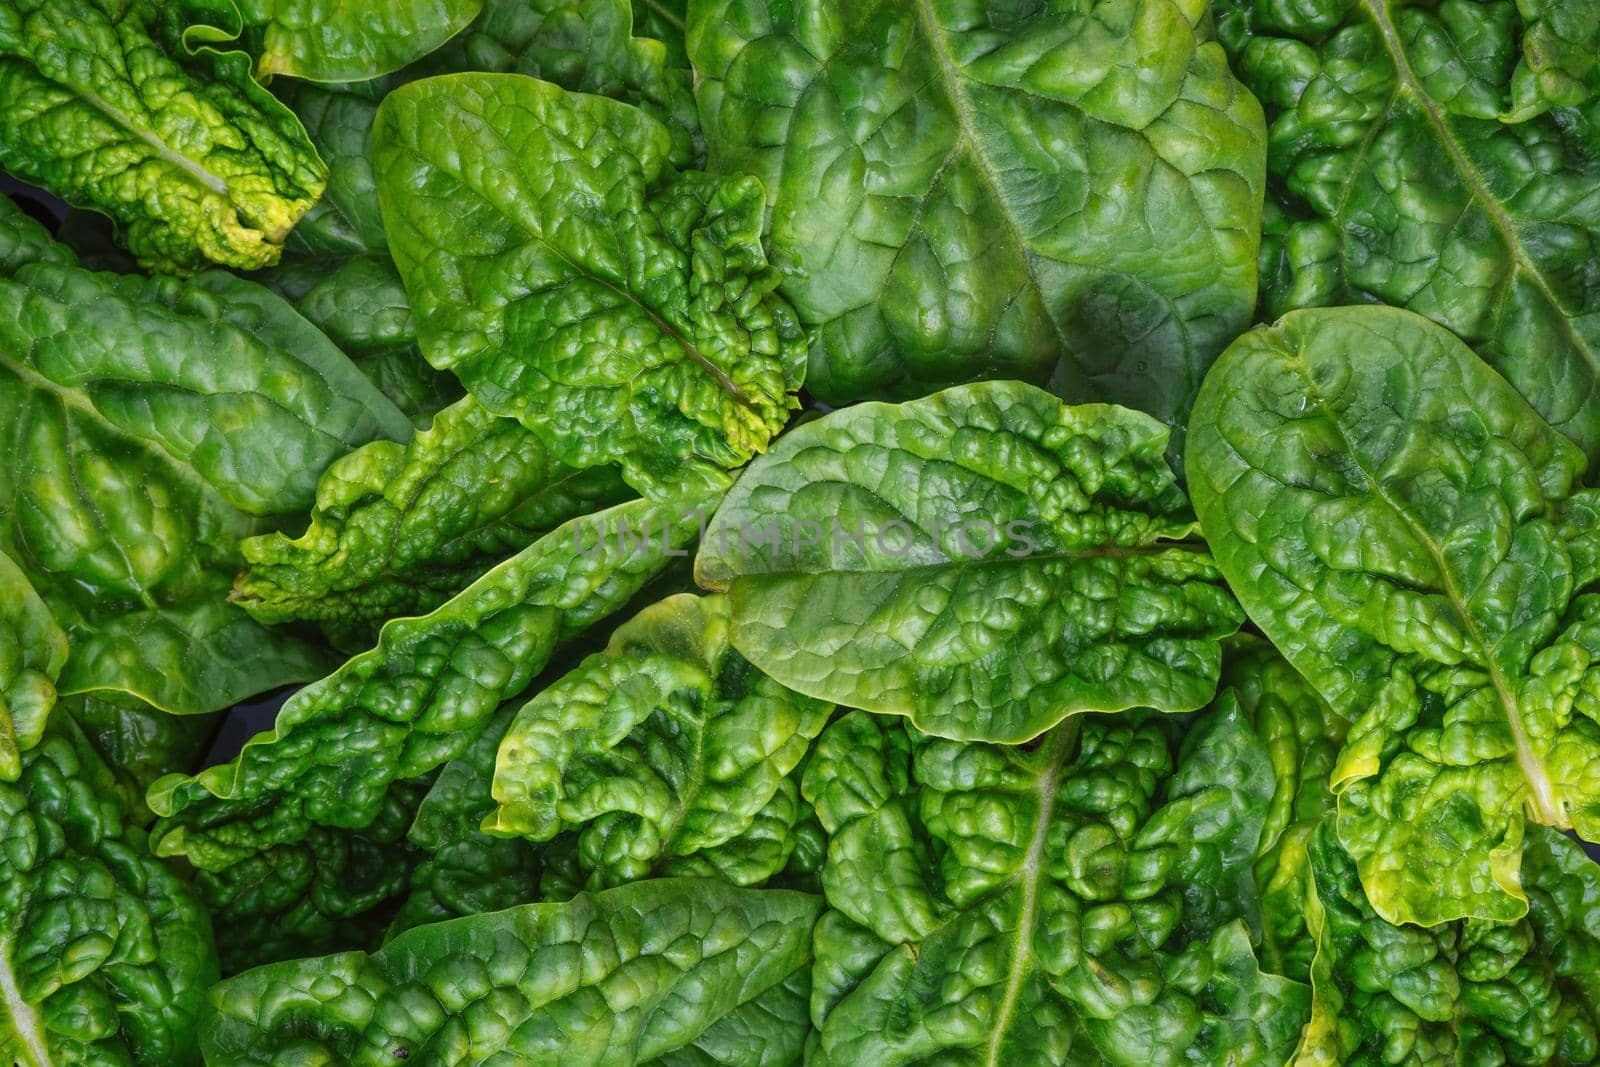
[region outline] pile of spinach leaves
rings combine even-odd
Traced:
[[[0,1062],[9,1067],[370,1064],[839,1065],[1600,1065],[1600,869],[1582,846],[1600,831],[1600,365],[1600,25],[1590,0],[633,0],[0,0],[0,167],[27,193],[0,201]],[[278,703],[271,728],[229,745],[248,702]]]

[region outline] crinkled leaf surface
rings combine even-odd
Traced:
[[[45,260],[18,261],[36,243],[25,226],[11,245],[18,252],[0,271],[0,400],[0,540],[51,607],[74,647],[59,683],[64,694],[110,690],[176,713],[207,713],[276,686],[316,676],[324,666],[321,654],[291,636],[268,632],[225,598],[240,562],[238,539],[271,528],[310,504],[319,472],[336,457],[379,436],[409,437],[409,423],[320,333],[267,289],[218,271],[187,280],[99,275],[68,264],[66,250],[53,247]],[[19,215],[13,211],[0,218],[0,230]]]
[[[1595,548],[1600,521],[1592,491],[1579,489],[1585,457],[1455,337],[1410,311],[1370,307],[1297,312],[1243,337],[1218,361],[1197,402],[1190,438],[1189,483],[1209,544],[1249,615],[1352,726],[1332,773],[1339,797],[1339,837],[1356,861],[1376,912],[1390,922],[1436,923],[1466,916],[1513,921],[1527,910],[1517,871],[1526,820],[1600,839],[1600,712],[1590,695],[1600,680],[1600,599],[1582,593],[1600,574]]]
[[[343,954],[258,968],[213,988],[202,1043],[211,1062],[239,1065],[319,1063],[333,1065],[391,1064],[400,1059],[446,1067],[499,1059],[525,1063],[643,1064],[656,1062],[746,1064],[796,1062],[807,1031],[804,1013],[746,1012],[746,1008],[798,1001],[792,990],[809,962],[811,927],[822,903],[816,897],[791,891],[738,889],[711,880],[668,879],[642,882],[560,903],[528,905],[407,931],[377,952]],[[718,1056],[725,1041],[743,1055]]]
[[[7,555],[0,551],[0,782],[15,782],[22,771],[21,757],[41,739],[56,698],[56,683],[68,654],[67,638],[24,574]]]
[[[734,607],[733,643],[753,664],[792,689],[840,704],[910,716],[920,729],[955,738],[1026,742],[1073,713],[1147,706],[1182,712],[1202,706],[1213,696],[1220,666],[1220,639],[1236,630],[1241,617],[1206,550],[1191,538],[1195,521],[1166,461],[1167,429],[1148,415],[1105,405],[1068,406],[1032,385],[977,383],[898,405],[863,403],[793,429],[742,476],[712,521],[695,566],[702,585],[730,591]]]
[[[1315,898],[1309,911],[1318,943],[1312,1018],[1294,1062],[1295,1067],[1450,1064],[1578,1065],[1600,1061],[1600,869],[1574,842],[1545,827],[1530,828],[1521,865],[1531,908],[1525,918],[1509,924],[1473,919],[1428,927],[1391,925],[1372,912],[1353,862],[1340,848],[1330,824],[1311,838]]]
[[[262,964],[332,951],[377,948],[401,903],[419,855],[405,840],[406,830],[426,789],[423,782],[409,781],[392,784],[373,818],[358,831],[311,825],[301,839],[268,847],[215,870],[197,869],[193,888],[225,935],[218,948],[224,975]]]
[[[431,78],[402,87],[384,99],[374,131],[380,195],[391,247],[411,300],[424,353],[436,367],[452,369],[486,409],[523,420],[561,461],[578,468],[616,461],[636,490],[658,496],[688,486],[726,484],[726,471],[763,450],[794,409],[804,365],[804,341],[791,309],[769,291],[778,284],[761,245],[763,193],[756,180],[671,172],[668,129],[639,109],[517,75],[482,74]]]
[[[1302,4],[1274,0],[1219,0],[1219,31],[1241,77],[1264,103],[1270,120],[1269,170],[1281,190],[1285,220],[1278,276],[1271,280],[1263,301],[1272,317],[1295,308],[1376,301],[1417,311],[1455,332],[1512,383],[1546,419],[1593,457],[1600,456],[1600,281],[1592,267],[1600,237],[1599,112],[1570,110],[1593,94],[1600,38],[1593,5],[1583,0],[1418,4],[1379,0]]]
[[[171,776],[154,784],[147,800],[161,818],[152,834],[159,855],[182,855],[198,867],[216,871],[274,846],[298,843],[316,826],[361,830],[378,816],[392,783],[424,776],[464,751],[502,702],[522,690],[546,662],[557,645],[610,615],[692,544],[708,501],[701,497],[656,505],[635,501],[570,522],[523,550],[427,616],[392,620],[381,630],[377,647],[348,661],[337,672],[295,694],[279,711],[275,728],[250,740],[234,760],[191,777]]]
[[[729,643],[733,612],[726,598],[681,594],[647,608],[617,630],[607,647],[534,697],[518,714],[500,746],[492,786],[498,809],[483,824],[488,832],[544,842],[569,833],[557,878],[564,887],[598,889],[659,876],[708,875],[741,886],[759,886],[783,870],[795,848],[804,806],[795,772],[834,706],[786,690],[746,662]]]
[[[450,761],[440,771],[415,814],[406,839],[424,854],[411,871],[409,890],[392,924],[395,932],[438,921],[494,911],[537,900],[541,850],[534,843],[519,837],[495,837],[481,831],[481,823],[499,807],[491,792],[498,748],[520,707],[512,703],[501,709],[463,754]]]
[[[830,835],[823,882],[829,907],[816,931],[811,1015],[821,1034],[809,1064],[820,1065],[1079,1063],[1107,1064],[1282,1065],[1309,1014],[1309,988],[1260,971],[1243,920],[1249,901],[1250,871],[1274,787],[1268,752],[1231,706],[1202,720],[1180,751],[1173,720],[1152,714],[1070,720],[1027,749],[930,738],[899,720],[853,712],[826,729],[803,775],[803,790]]]
[[[40,184],[80,207],[93,207],[116,219],[127,247],[151,270],[188,271],[213,262],[247,270],[275,263],[289,230],[322,193],[327,171],[294,116],[254,80],[248,56],[212,49],[240,32],[238,13],[231,0],[192,0],[163,4],[114,0],[14,0],[0,7],[0,100],[0,165],[19,177]],[[198,41],[185,43],[191,29]]]
[[[1272,765],[1274,789],[1257,852],[1253,873],[1260,904],[1261,954],[1264,970],[1308,982],[1316,944],[1307,927],[1306,900],[1312,877],[1307,848],[1312,834],[1334,811],[1335,799],[1329,779],[1349,726],[1268,643],[1241,635],[1228,647],[1218,704],[1234,700],[1239,714],[1265,747]]]
[[[694,165],[704,155],[688,63],[669,63],[670,49],[647,31],[633,37],[638,12],[625,0],[486,0],[482,13],[466,31],[417,66],[416,73],[439,74],[473,71],[522,74],[550,81],[569,90],[605,96],[638,106],[665,124],[672,138],[671,161],[681,167]],[[682,10],[678,11],[678,53],[682,54]]]
[[[350,82],[370,79],[396,70],[434,50],[466,26],[483,7],[479,0],[238,0],[246,24],[259,39],[258,71],[264,76],[285,75],[321,82]]]
[[[225,712],[194,715],[176,715],[158,710],[139,700],[118,699],[115,694],[101,693],[69,698],[67,710],[91,746],[131,800],[129,819],[143,827],[154,819],[142,800],[151,782],[169,773],[189,773],[203,765],[203,758]]]
[[[715,168],[752,173],[765,181],[772,205],[772,246],[787,275],[783,290],[813,333],[808,388],[826,402],[841,404],[872,396],[909,396],[977,378],[1015,378],[1046,384],[1069,400],[1118,402],[1173,420],[1185,414],[1207,365],[1249,321],[1255,297],[1265,139],[1261,109],[1230,74],[1203,0],[1110,0],[1072,4],[983,4],[965,0],[890,0],[886,2],[721,0],[692,7],[687,37],[710,157]]]
[[[68,717],[58,712],[41,742],[24,756],[19,780],[0,784],[0,1062],[28,1067],[115,1064],[158,1064],[188,1067],[199,1062],[195,1028],[206,990],[218,977],[209,916],[177,877],[148,854],[144,834],[128,824],[115,783]]]
[[[322,476],[308,531],[295,539],[278,532],[248,539],[240,546],[250,568],[235,584],[234,599],[261,622],[312,619],[364,639],[389,618],[432,610],[495,564],[569,520],[631,496],[613,467],[576,471],[554,459],[538,437],[515,420],[493,416],[469,397],[438,413],[432,425],[406,444],[375,442],[334,461]]]

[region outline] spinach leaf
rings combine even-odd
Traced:
[[[101,210],[118,222],[125,245],[151,270],[192,271],[213,263],[251,270],[276,262],[287,233],[323,192],[327,172],[295,117],[254,79],[250,57],[227,49],[242,29],[233,0],[184,0],[174,3],[114,0],[8,0],[0,10],[0,143],[0,166],[19,177],[44,186],[76,205]]]
[[[1392,925],[1375,915],[1361,887],[1354,863],[1340,848],[1331,826],[1325,826],[1309,843],[1316,890],[1309,911],[1317,945],[1312,1013],[1295,1064],[1395,1062],[1397,1052],[1409,1063],[1590,1063],[1600,1057],[1600,981],[1600,869],[1575,843],[1548,828],[1531,827],[1521,857],[1530,910],[1524,919],[1507,923],[1471,920],[1427,927]]]
[[[245,24],[259,43],[257,70],[263,76],[286,75],[321,82],[362,81],[395,71],[440,46],[469,23],[483,6],[478,0],[238,0]]]
[[[56,683],[68,654],[67,640],[48,608],[10,557],[0,553],[0,781],[15,782],[21,772],[21,755],[40,741],[56,698]]]
[[[737,889],[715,881],[671,879],[641,882],[561,903],[534,904],[410,930],[375,953],[347,953],[262,967],[214,987],[201,1039],[209,1059],[234,1065],[303,1062],[350,1063],[372,1055],[436,1064],[470,1063],[493,1053],[527,1062],[580,1062],[597,1065],[797,1062],[808,1029],[803,1007],[811,928],[821,901],[793,891]],[[743,1053],[727,1059],[717,1053],[727,1045]]]
[[[693,543],[707,499],[682,498],[659,506],[636,501],[568,522],[494,569],[426,617],[394,619],[383,628],[376,647],[349,660],[333,674],[297,692],[280,710],[274,729],[250,740],[235,759],[191,777],[170,776],[153,784],[147,801],[161,818],[152,833],[158,855],[185,857],[197,867],[217,872],[266,849],[302,841],[314,826],[361,831],[382,812],[393,783],[421,778],[464,751],[501,703],[526,687],[558,646],[613,613]]]
[[[1459,340],[1427,320],[1404,310],[1369,307],[1299,311],[1239,339],[1214,367],[1197,402],[1191,434],[1189,482],[1207,540],[1249,615],[1352,727],[1331,772],[1338,800],[1338,837],[1355,861],[1375,912],[1388,922],[1430,925],[1465,917],[1513,921],[1528,910],[1518,868],[1528,821],[1600,838],[1600,713],[1586,695],[1597,679],[1600,601],[1586,593],[1600,575],[1600,512],[1592,490],[1580,489],[1585,457]]]
[[[535,435],[513,419],[496,418],[469,397],[440,412],[429,429],[418,433],[410,443],[375,442],[334,461],[323,475],[308,531],[294,539],[277,532],[244,540],[240,549],[250,568],[236,583],[232,598],[260,622],[315,620],[330,628],[342,644],[367,643],[386,619],[432,610],[497,563],[569,520],[631,496],[612,467],[575,471],[554,459]]]
[[[542,438],[553,456],[576,468],[616,462],[633,488],[648,495],[668,495],[684,487],[726,485],[726,472],[764,449],[794,409],[804,363],[804,341],[789,306],[769,293],[778,284],[761,245],[762,189],[755,180],[671,172],[668,129],[636,108],[520,76],[484,74],[433,78],[402,87],[384,99],[374,132],[380,194],[392,251],[411,298],[424,353],[436,367],[452,369],[481,404],[497,414],[515,416]]]
[[[1417,311],[1455,332],[1516,387],[1542,416],[1594,458],[1600,457],[1600,280],[1592,268],[1600,235],[1600,202],[1592,195],[1600,173],[1595,110],[1573,110],[1594,95],[1599,38],[1591,4],[1559,0],[1478,3],[1404,4],[1386,0],[1300,5],[1272,0],[1218,0],[1219,32],[1241,76],[1263,102],[1270,118],[1269,169],[1282,202],[1283,230],[1263,302],[1269,317],[1297,308],[1376,301]]]
[[[67,654],[66,637],[16,564],[0,553],[0,1060],[21,1065],[158,1062],[183,1067],[198,1062],[195,1027],[205,990],[218,976],[209,918],[177,876],[150,856],[144,834],[130,823],[123,791],[64,709],[56,706],[54,682]]]
[[[1185,414],[1207,365],[1250,319],[1255,294],[1265,143],[1261,109],[1232,77],[1201,2],[1125,0],[1084,4],[976,4],[951,0],[890,0],[886,2],[719,0],[689,10],[688,43],[712,166],[761,178],[771,199],[773,256],[787,274],[783,290],[813,334],[808,388],[827,403],[912,396],[979,378],[1015,378],[1050,387],[1068,400],[1120,402],[1173,422]]]
[[[741,477],[714,518],[695,563],[700,583],[732,595],[734,645],[757,667],[796,691],[848,706],[909,716],[920,730],[960,739],[1026,742],[1072,714],[1147,706],[1183,712],[1205,705],[1215,691],[1221,659],[1220,639],[1237,630],[1241,616],[1205,548],[1190,538],[1196,523],[1164,457],[1169,432],[1151,416],[1104,405],[1070,407],[1031,385],[997,382],[957,387],[915,402],[855,405],[793,429]]]
[[[709,875],[740,886],[761,886],[784,869],[796,845],[795,828],[804,810],[794,772],[833,711],[833,706],[792,693],[751,667],[730,645],[731,611],[726,598],[682,594],[648,607],[616,631],[607,647],[540,693],[520,710],[500,745],[492,782],[498,809],[483,821],[486,832],[546,843],[565,833],[559,870],[545,872],[546,899],[659,876]],[[561,894],[548,887],[563,882]]]
[[[268,631],[228,601],[240,538],[275,528],[310,504],[317,477],[333,458],[376,437],[407,438],[410,424],[320,333],[268,290],[218,270],[185,281],[93,273],[71,265],[67,250],[44,240],[9,201],[0,210],[0,243],[14,252],[0,267],[0,357],[0,542],[27,574],[67,632],[74,650],[59,683],[64,694],[115,693],[182,715],[214,711],[276,686],[315,677],[325,666],[320,652],[289,635]]]
[[[922,734],[897,720],[855,712],[828,727],[804,773],[803,790],[829,832],[828,854],[822,877],[829,908],[816,927],[812,1011],[821,1031],[809,1064],[886,1065],[928,1062],[1282,1065],[1310,1012],[1306,986],[1260,972],[1243,919],[1250,897],[1250,870],[1274,784],[1267,752],[1234,708],[1206,717],[1180,747],[1172,720],[1148,714],[1070,720],[1027,749],[943,740]]]

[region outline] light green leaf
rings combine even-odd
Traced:
[[[1409,308],[1452,330],[1503,375],[1550,424],[1576,442],[1592,459],[1600,457],[1600,286],[1591,269],[1600,235],[1598,112],[1565,110],[1595,95],[1600,25],[1589,0],[1412,3],[1384,0],[1299,4],[1271,0],[1217,0],[1219,33],[1238,73],[1266,107],[1270,132],[1268,163],[1284,212],[1281,265],[1263,295],[1269,319],[1296,308],[1374,302]]]
[[[419,778],[463,752],[500,704],[526,687],[559,644],[609,616],[693,543],[701,522],[698,511],[713,501],[683,498],[660,506],[636,501],[569,522],[494,569],[426,617],[394,619],[381,630],[377,647],[346,662],[337,672],[297,692],[281,707],[274,729],[248,741],[237,758],[192,777],[171,776],[153,784],[147,801],[161,818],[153,832],[154,848],[162,856],[184,855],[196,867],[216,871],[275,846],[299,843],[315,826],[360,830],[381,812],[392,783]]]
[[[1355,859],[1375,911],[1387,921],[1433,924],[1465,916],[1512,921],[1528,909],[1518,870],[1527,820],[1600,839],[1600,712],[1586,694],[1600,681],[1600,600],[1582,593],[1598,576],[1594,553],[1600,518],[1592,492],[1579,488],[1585,458],[1461,342],[1436,325],[1407,311],[1370,307],[1297,312],[1241,338],[1218,362],[1195,405],[1188,479],[1209,542],[1247,612],[1292,663],[1352,725],[1334,768],[1340,841]]]
[[[478,0],[239,0],[245,23],[260,39],[258,70],[262,76],[284,75],[321,82],[349,82],[367,80],[396,70],[437,48],[467,25],[478,13],[482,5]]]
[[[10,557],[0,552],[0,782],[15,782],[21,772],[21,756],[39,743],[56,700],[56,683],[68,654],[67,639],[48,608]]]
[[[1151,714],[1072,719],[1026,749],[940,740],[884,717],[853,712],[824,731],[802,783],[831,838],[823,879],[830,911],[817,926],[812,1015],[821,1032],[810,1064],[1031,1063],[1279,1066],[1285,1062],[1309,1013],[1309,990],[1296,982],[1260,973],[1242,919],[1249,906],[1250,871],[1274,785],[1267,753],[1233,708],[1203,718],[1180,750],[1174,721]]]
[[[380,195],[391,248],[412,302],[423,352],[436,367],[452,369],[486,409],[518,418],[543,439],[555,458],[576,468],[618,462],[630,484],[650,496],[727,483],[726,471],[764,450],[794,410],[803,367],[803,339],[789,307],[769,292],[777,283],[761,245],[762,190],[755,180],[672,173],[667,128],[636,108],[515,75],[454,75],[408,84],[385,98],[374,131]]]
[[[1104,0],[1091,4],[977,4],[955,0],[892,0],[888,2],[719,0],[689,10],[688,44],[712,167],[759,176],[771,198],[773,257],[787,272],[783,290],[813,334],[808,388],[827,403],[919,395],[976,378],[1026,379],[1071,400],[1120,402],[1170,421],[1183,417],[1207,365],[1249,321],[1255,297],[1266,140],[1259,104],[1231,77],[1202,0]]]
[[[1215,692],[1223,638],[1237,629],[1241,617],[1206,550],[1190,537],[1195,523],[1164,456],[1168,430],[1150,416],[1104,405],[1067,406],[1041,390],[1019,383],[978,383],[899,405],[862,404],[795,428],[741,477],[710,526],[695,567],[703,585],[729,591],[734,605],[733,643],[757,667],[792,689],[838,704],[910,716],[919,729],[953,738],[1025,742],[1074,713],[1146,706],[1184,712],[1204,705]]]
[[[11,431],[0,445],[0,543],[26,573],[68,634],[74,651],[58,683],[62,693],[116,692],[177,714],[204,714],[277,686],[314,677],[325,667],[321,653],[289,635],[267,631],[225,599],[241,561],[238,539],[276,527],[311,502],[317,476],[332,459],[379,436],[407,438],[410,424],[319,332],[269,291],[232,275],[211,271],[187,281],[95,274],[70,265],[65,251],[43,247],[23,229],[10,244],[17,254],[0,272],[0,302],[12,310],[0,319],[0,423]],[[47,258],[19,264],[27,246]]]
[[[1544,827],[1531,828],[1522,861],[1531,906],[1527,918],[1511,923],[1471,920],[1430,927],[1394,926],[1375,915],[1364,894],[1353,861],[1340,849],[1330,824],[1312,837],[1309,849],[1315,877],[1311,916],[1318,943],[1312,1016],[1293,1067],[1331,1067],[1342,1064],[1477,1064],[1576,1065],[1600,1061],[1600,981],[1600,869],[1575,843]]]
[[[103,1064],[156,1064],[186,1067],[200,1063],[195,1030],[206,989],[218,978],[209,916],[175,874],[149,855],[143,833],[128,824],[114,781],[67,715],[57,713],[41,742],[23,756],[20,778],[14,783],[0,782],[0,1062],[28,1067]]]
[[[482,1062],[491,1056],[523,1063],[586,1063],[600,1067],[665,1062],[755,1064],[762,1048],[791,1050],[779,1063],[793,1062],[806,1030],[803,1014],[741,1011],[755,1003],[794,1003],[793,984],[809,962],[811,928],[821,904],[816,897],[789,891],[736,889],[714,881],[672,879],[643,882],[561,903],[529,905],[410,930],[373,954],[349,953],[258,968],[213,988],[202,1040],[209,1061],[233,1065],[350,1064],[401,1059],[443,1067]],[[715,1051],[733,1019],[745,1024],[741,1057],[720,1060]],[[767,995],[786,987],[791,991],[775,1000]]]
[[[365,645],[386,619],[432,610],[491,567],[567,521],[631,496],[613,468],[576,471],[556,461],[533,433],[514,420],[494,417],[469,397],[438,413],[430,429],[418,433],[408,445],[377,441],[334,461],[323,475],[308,531],[294,539],[277,532],[244,540],[241,549],[250,569],[236,581],[233,598],[260,622],[312,620],[334,627],[346,644],[358,639]]]
[[[726,598],[683,594],[658,602],[618,628],[607,646],[525,704],[500,745],[492,788],[499,809],[483,822],[489,833],[544,842],[569,834],[559,876],[566,891],[600,889],[651,877],[707,874],[741,886],[760,886],[784,869],[794,850],[804,807],[794,772],[833,711],[833,706],[792,693],[751,667],[730,645],[731,610]]]
[[[1256,895],[1260,896],[1260,953],[1266,970],[1304,982],[1310,980],[1315,941],[1307,929],[1306,901],[1312,878],[1307,846],[1313,833],[1334,811],[1335,799],[1329,779],[1349,726],[1268,643],[1242,635],[1229,644],[1217,706],[1234,700],[1239,714],[1266,748],[1273,770],[1274,790],[1253,868]]]
[[[217,51],[212,45],[228,46],[242,29],[232,0],[194,0],[163,4],[109,0],[37,0],[0,6],[0,138],[0,165],[16,176],[45,186],[76,206],[96,208],[117,220],[127,247],[151,270],[191,271],[212,262],[249,270],[275,263],[286,235],[322,192],[328,174],[295,117],[254,80],[248,56]]]

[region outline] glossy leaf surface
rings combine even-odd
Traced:
[[[1432,924],[1466,916],[1514,921],[1527,911],[1518,869],[1527,820],[1600,838],[1600,714],[1587,695],[1598,680],[1600,602],[1584,592],[1600,575],[1595,548],[1600,524],[1592,491],[1579,489],[1585,458],[1460,341],[1427,320],[1401,309],[1355,308],[1298,312],[1242,338],[1219,361],[1195,405],[1188,479],[1208,541],[1249,615],[1352,727],[1332,771],[1339,798],[1339,838],[1355,859],[1376,912],[1388,921]]]
[[[117,220],[124,243],[149,270],[192,271],[213,263],[252,270],[276,262],[288,232],[323,192],[327,171],[294,116],[255,81],[248,56],[230,49],[242,26],[232,0],[194,0],[163,4],[109,0],[12,0],[0,7],[0,107],[0,166],[17,176],[44,186],[75,205],[97,209]]]
[[[1254,302],[1265,142],[1261,108],[1230,75],[1202,0],[1116,0],[1091,4],[985,4],[964,0],[895,0],[888,2],[721,0],[689,10],[688,43],[712,166],[761,178],[771,199],[773,253],[787,274],[783,290],[813,333],[808,387],[827,403],[916,395],[978,378],[1027,379],[1072,400],[1119,402],[1173,421],[1185,413],[1208,363],[1248,323]]]
[[[206,990],[218,977],[209,916],[177,876],[149,855],[143,833],[128,824],[115,783],[71,722],[58,712],[43,740],[23,757],[19,780],[0,784],[0,1061],[30,1067],[113,1064],[197,1065],[196,1027]]]
[[[298,843],[316,826],[360,830],[376,819],[394,782],[419,778],[463,752],[501,703],[525,688],[560,643],[613,613],[693,542],[701,521],[694,509],[707,501],[679,500],[667,506],[633,502],[566,524],[507,561],[426,617],[393,620],[381,631],[377,647],[350,660],[330,676],[297,692],[280,710],[274,729],[250,740],[236,759],[191,777],[171,776],[153,785],[148,802],[162,819],[152,833],[160,855],[183,855],[202,869],[219,870],[271,847]]]
[[[1207,717],[1179,751],[1170,722],[1152,715],[1073,719],[1027,749],[935,739],[889,718],[854,712],[828,728],[804,774],[803,789],[830,835],[823,881],[830,910],[818,924],[811,1015],[821,1031],[812,1064],[1046,1063],[1282,1065],[1310,1011],[1307,987],[1260,971],[1242,918],[1250,899],[1250,869],[1274,786],[1267,752],[1234,710]]]
[[[804,341],[789,306],[769,292],[778,284],[761,245],[763,191],[755,180],[672,173],[668,129],[636,108],[516,75],[454,75],[405,85],[384,100],[373,132],[381,198],[391,248],[413,305],[423,352],[436,367],[452,369],[486,409],[521,419],[561,461],[578,468],[616,461],[633,487],[652,496],[727,482],[726,471],[764,450],[789,417],[804,368]]]
[[[226,600],[240,562],[238,539],[274,527],[310,503],[319,472],[338,455],[382,435],[402,439],[411,433],[407,420],[320,333],[267,289],[218,271],[185,281],[94,273],[72,266],[66,250],[40,242],[34,223],[10,208],[0,219],[15,253],[0,270],[0,360],[0,540],[50,606],[74,647],[59,683],[64,694],[109,691],[176,713],[208,713],[273,687],[314,677],[324,666],[321,654],[289,635],[271,633]]]
[[[594,655],[524,705],[503,739],[495,766],[493,794],[499,808],[483,824],[488,832],[544,842],[569,833],[557,878],[569,893],[579,888],[600,889],[652,877],[705,874],[741,886],[759,886],[783,870],[796,846],[803,807],[795,771],[834,708],[784,689],[747,663],[730,645],[732,614],[727,598],[682,594],[648,607],[618,629],[605,650]]]
[[[1284,226],[1280,264],[1263,295],[1270,318],[1296,308],[1376,301],[1417,311],[1458,334],[1515,386],[1548,422],[1594,457],[1600,456],[1600,280],[1591,269],[1600,232],[1598,113],[1571,109],[1593,97],[1600,40],[1592,5],[1578,0],[1421,4],[1380,0],[1303,4],[1271,0],[1218,0],[1219,31],[1241,77],[1265,104],[1270,124],[1269,171],[1281,189]]]
[[[714,518],[697,560],[697,577],[710,588],[728,590],[734,604],[734,645],[759,668],[792,689],[840,704],[909,716],[920,729],[950,737],[1022,742],[1076,713],[1150,706],[1173,711],[1193,710],[1212,698],[1220,665],[1220,639],[1236,630],[1241,617],[1206,550],[1190,538],[1195,523],[1165,457],[1167,429],[1150,416],[1104,405],[1066,406],[1046,392],[1020,383],[978,383],[898,405],[860,404],[793,429],[743,475]]]
[[[237,1065],[302,1063],[373,1064],[403,1059],[443,1066],[483,1062],[492,1055],[525,1063],[623,1065],[665,1062],[746,1064],[794,1062],[807,1031],[804,1014],[763,1011],[743,1017],[746,1007],[767,1007],[809,964],[811,927],[821,904],[814,896],[779,890],[740,890],[712,881],[670,879],[642,882],[560,903],[530,905],[411,930],[373,954],[351,953],[261,967],[214,988],[203,1040],[209,1060]],[[716,1055],[725,1024],[744,1024],[743,1057],[729,1060]]]
[[[1294,1062],[1295,1067],[1500,1063],[1574,1065],[1600,1060],[1600,868],[1574,843],[1548,828],[1531,827],[1521,863],[1531,908],[1525,919],[1510,923],[1471,920],[1430,927],[1390,925],[1371,911],[1353,864],[1328,826],[1311,840],[1310,851],[1316,882],[1311,924],[1318,940],[1313,1017]]]
[[[263,76],[284,75],[322,82],[362,81],[390,73],[434,50],[468,24],[483,6],[478,0],[238,0],[246,23],[260,40],[257,69]]]
[[[537,436],[514,420],[495,417],[469,397],[440,412],[429,429],[419,432],[409,443],[375,442],[336,460],[322,476],[308,531],[295,539],[278,532],[246,540],[240,548],[250,568],[235,584],[234,599],[257,619],[270,624],[301,618],[316,621],[356,637],[369,638],[386,619],[430,611],[495,564],[567,521],[631,496],[613,468],[576,471],[556,461]]]

